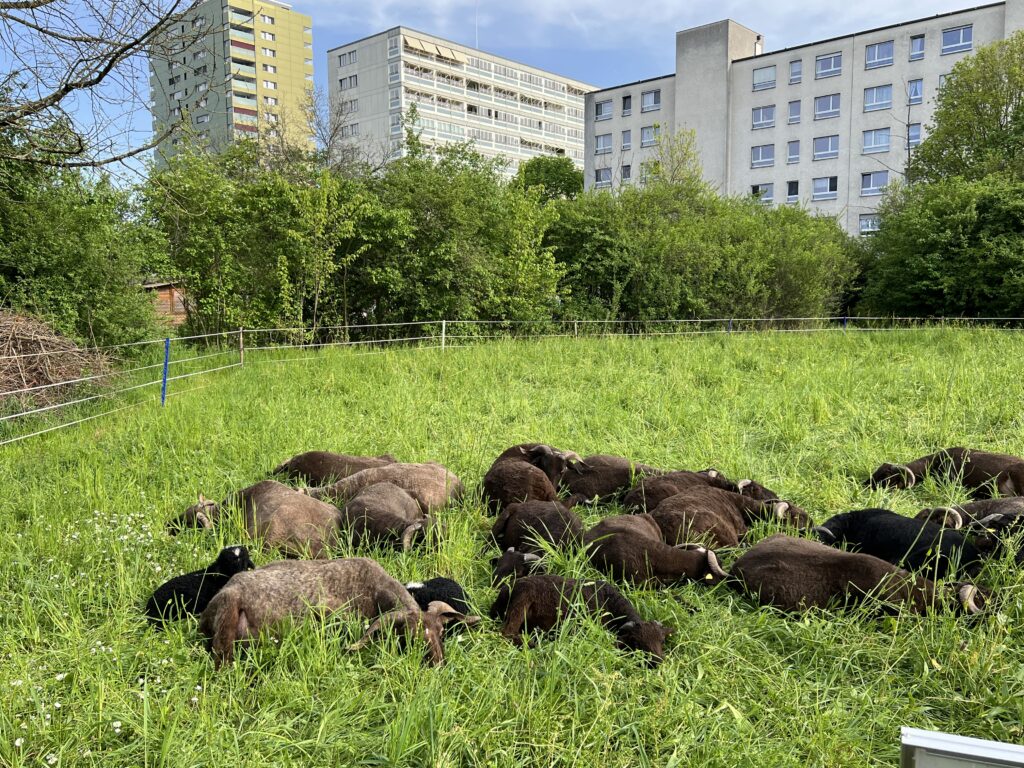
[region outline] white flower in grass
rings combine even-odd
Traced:
[[[10,685],[13,687],[19,687],[23,685],[23,680],[19,679],[16,679],[11,681]]]
[[[24,743],[24,738],[20,737],[16,739],[15,738],[14,745],[17,749],[18,748],[22,747]]]
[[[61,701],[60,703],[59,701],[54,703],[54,709],[58,709],[59,710],[62,706]]]
[[[68,673],[59,673],[55,675],[56,682],[57,681],[61,681],[66,678],[67,674]]]
[[[57,763],[58,759],[57,755],[51,753],[46,756],[46,761],[49,765],[53,765]]]

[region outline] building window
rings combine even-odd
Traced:
[[[612,118],[612,100],[605,100],[595,103],[595,120],[607,120]]]
[[[908,104],[912,105],[921,104],[923,103],[923,79],[916,79],[908,82],[907,92],[908,96]]]
[[[840,113],[840,94],[832,94],[830,95],[815,97],[815,120],[839,117]]]
[[[276,50],[271,48],[263,47],[261,49],[262,55],[263,55],[269,58],[276,58]]]
[[[894,63],[894,41],[889,41],[866,46],[865,69],[871,69],[890,66]]]
[[[194,29],[203,27],[207,24],[208,20],[206,17],[200,17],[192,20],[192,26]]]
[[[263,82],[263,87],[269,90],[277,90],[277,83],[273,81],[265,80]]]
[[[770,106],[757,107],[752,110],[752,128],[756,130],[759,129],[775,127],[775,105],[768,105]]]
[[[631,115],[631,95],[624,95],[622,98],[622,115],[627,116]]]
[[[358,99],[353,99],[342,102],[342,106],[341,108],[342,114],[351,114],[359,111],[359,103]]]
[[[353,75],[351,76],[339,79],[339,88],[343,91],[358,87],[358,75]]]
[[[627,181],[631,180],[631,165],[621,165],[621,177],[622,181]]]
[[[861,196],[870,196],[881,195],[884,191],[885,186],[888,184],[888,170],[862,173],[861,192]]]
[[[751,194],[761,202],[767,204],[773,203],[774,184],[770,183],[765,183],[763,184],[754,184],[751,188]]]
[[[769,144],[751,147],[751,168],[757,168],[770,167],[774,165],[774,144]]]
[[[388,51],[389,57],[397,54],[400,48],[400,38],[396,35],[388,39]]]
[[[612,134],[607,134],[597,135],[595,139],[595,154],[598,155],[610,153],[612,150]]]
[[[660,131],[658,126],[641,127],[641,147],[650,147],[655,145]]]
[[[944,55],[972,50],[973,38],[973,25],[966,25],[960,27],[944,30],[942,33],[942,54]]]
[[[338,66],[344,66],[354,64],[357,62],[357,50],[344,53],[338,55]]]
[[[278,106],[278,101],[277,97],[268,96],[264,96],[263,98],[265,105],[270,106]]]
[[[818,160],[833,159],[838,157],[839,151],[839,135],[830,135],[832,136],[818,137],[814,138],[813,143],[813,159]]]
[[[400,78],[400,62],[393,62],[389,63],[388,78],[389,82],[398,82]]]
[[[206,91],[208,87],[208,84],[204,82],[198,84],[195,90],[196,93],[201,93]]]
[[[949,76],[948,74],[940,74],[939,79],[939,89],[943,88]]]
[[[643,92],[641,99],[641,112],[647,112],[660,110],[661,106],[661,92],[659,88],[654,90]]]
[[[775,88],[776,84],[776,65],[759,68],[753,70],[753,90],[757,91]]]
[[[261,14],[260,18],[261,22],[270,25],[274,25],[275,21],[274,17],[265,14]]]
[[[210,114],[203,114],[205,115],[200,115],[196,117],[195,122],[197,124],[202,124],[210,122]]]
[[[401,91],[397,88],[392,88],[389,92],[389,108],[391,109],[400,108],[401,104]]]
[[[880,218],[878,214],[861,214],[859,218],[859,232],[863,235],[877,232],[880,228]]]
[[[595,187],[610,187],[612,182],[612,172],[611,168],[595,169]]]
[[[402,117],[400,113],[390,115],[390,132],[393,134],[401,133],[402,125]]]
[[[915,35],[910,37],[910,48],[909,61],[915,61],[923,59],[925,55],[925,35]]]
[[[627,150],[631,149],[631,130],[623,130],[621,137],[621,146],[622,150]]]
[[[262,66],[263,71],[268,73],[275,74],[277,73],[277,69],[276,65],[273,65],[264,63]]]
[[[787,164],[794,164],[799,162],[800,154],[800,141],[798,140],[788,141],[787,148]]]
[[[790,62],[790,69],[789,84],[799,84],[802,80],[802,60],[794,60]]]
[[[919,123],[908,124],[908,129],[907,144],[908,148],[913,148],[919,145],[922,141],[921,132],[922,125]]]
[[[801,100],[789,101],[788,114],[788,123],[792,125],[800,123],[801,115]]]
[[[881,129],[867,130],[863,132],[863,153],[866,154],[882,152],[888,152],[890,148],[890,144],[891,128],[883,128]]]
[[[264,40],[274,42],[272,41],[276,41],[276,36],[274,33],[267,31],[261,31],[261,38]]]
[[[842,52],[827,54],[817,56],[816,61],[815,78],[820,79],[837,76],[841,74],[842,66]]]
[[[890,83],[889,85],[878,86],[864,89],[864,111],[867,112],[888,109],[892,107],[892,87]]]
[[[787,181],[787,203],[796,203],[799,199],[799,181]]]
[[[813,179],[812,201],[835,200],[838,196],[838,176],[831,176],[829,177],[822,177]]]

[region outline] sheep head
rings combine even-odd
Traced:
[[[617,644],[624,650],[641,652],[648,655],[647,664],[651,667],[657,666],[664,660],[664,640],[675,631],[656,621],[627,621],[616,629]]]
[[[168,523],[168,532],[172,535],[176,535],[187,528],[199,528],[210,529],[219,512],[219,504],[208,500],[200,493],[198,503],[187,508],[183,514]]]
[[[917,483],[917,479],[913,471],[907,466],[884,463],[875,470],[865,484],[867,487],[874,488],[884,487],[899,488],[911,488]]]
[[[571,462],[582,462],[581,458],[575,452],[558,450],[549,445],[541,444],[529,449],[519,448],[521,452],[529,463],[543,471],[553,485],[557,485],[562,475]]]
[[[964,526],[964,520],[962,515],[957,509],[946,507],[922,509],[915,517],[915,519],[935,523],[943,527],[958,530]]]
[[[491,564],[493,571],[492,585],[496,585],[508,578],[516,579],[529,575],[537,566],[541,559],[537,554],[516,551],[513,547],[509,547],[502,555],[491,559]]]
[[[811,529],[814,525],[813,519],[801,508],[787,501],[777,501],[772,504],[772,509],[775,518],[786,524],[794,527],[802,531]]]
[[[446,626],[453,622],[460,622],[468,626],[473,626],[481,621],[480,616],[468,616],[458,611],[445,602],[435,601],[430,603],[426,611],[393,610],[378,617],[368,628],[359,641],[349,647],[352,651],[364,648],[379,631],[386,630],[397,634],[401,645],[405,647],[410,639],[422,637],[427,647],[427,656],[432,664],[439,666],[444,664],[444,651],[443,640]]]
[[[249,570],[253,570],[255,566],[251,559],[248,549],[245,546],[237,545],[223,548],[217,558],[214,564],[214,570],[218,573],[225,575],[231,575]]]

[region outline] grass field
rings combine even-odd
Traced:
[[[643,613],[675,627],[664,665],[651,671],[615,649],[611,635],[592,622],[574,621],[535,649],[515,649],[489,623],[447,644],[448,665],[434,669],[387,643],[349,654],[359,622],[292,628],[225,671],[216,673],[191,621],[161,633],[146,626],[139,609],[154,587],[170,576],[208,564],[221,546],[240,540],[238,529],[167,537],[162,525],[202,493],[217,498],[264,477],[277,462],[299,451],[317,448],[444,462],[474,488],[495,455],[508,445],[537,439],[583,453],[610,452],[671,468],[717,467],[730,476],[758,478],[807,509],[818,520],[851,508],[883,504],[906,514],[964,497],[960,489],[928,483],[909,492],[868,492],[859,483],[882,459],[911,459],[943,445],[966,444],[1024,454],[1024,337],[1007,331],[933,331],[741,335],[659,340],[563,340],[507,342],[456,350],[405,350],[370,356],[335,350],[284,364],[253,353],[242,368],[186,382],[203,387],[171,399],[166,409],[147,406],[5,448],[0,464],[0,765],[205,766],[327,765],[854,766],[896,764],[900,726],[909,725],[1013,742],[1024,741],[1023,579],[1002,561],[987,566],[982,581],[999,589],[998,608],[974,623],[948,616],[884,618],[819,613],[796,619],[757,608],[725,588],[626,589]],[[373,553],[402,581],[447,574],[465,583],[482,614],[493,599],[484,542],[490,522],[478,500],[445,511],[448,532],[438,546],[407,553]],[[551,562],[554,572],[595,576],[578,555]]]

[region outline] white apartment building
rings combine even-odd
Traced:
[[[405,27],[398,27],[328,50],[329,96],[332,112],[343,115],[342,137],[383,158],[401,153],[404,138],[403,117],[414,104],[418,115],[416,130],[426,144],[473,140],[476,149],[488,157],[504,156],[510,161],[508,173],[515,173],[520,162],[539,155],[569,156],[580,169],[584,164],[584,99],[593,86]]]
[[[693,129],[705,177],[724,194],[757,194],[767,204],[799,203],[821,214],[834,215],[849,232],[868,233],[878,228],[877,207],[886,184],[902,175],[910,153],[927,132],[938,88],[955,63],[981,46],[1006,37],[1024,26],[1024,0],[1000,2],[767,53],[762,35],[729,19],[676,33],[676,74],[599,90],[587,95],[585,187],[612,188],[641,181],[644,163],[654,157],[658,133]]]

